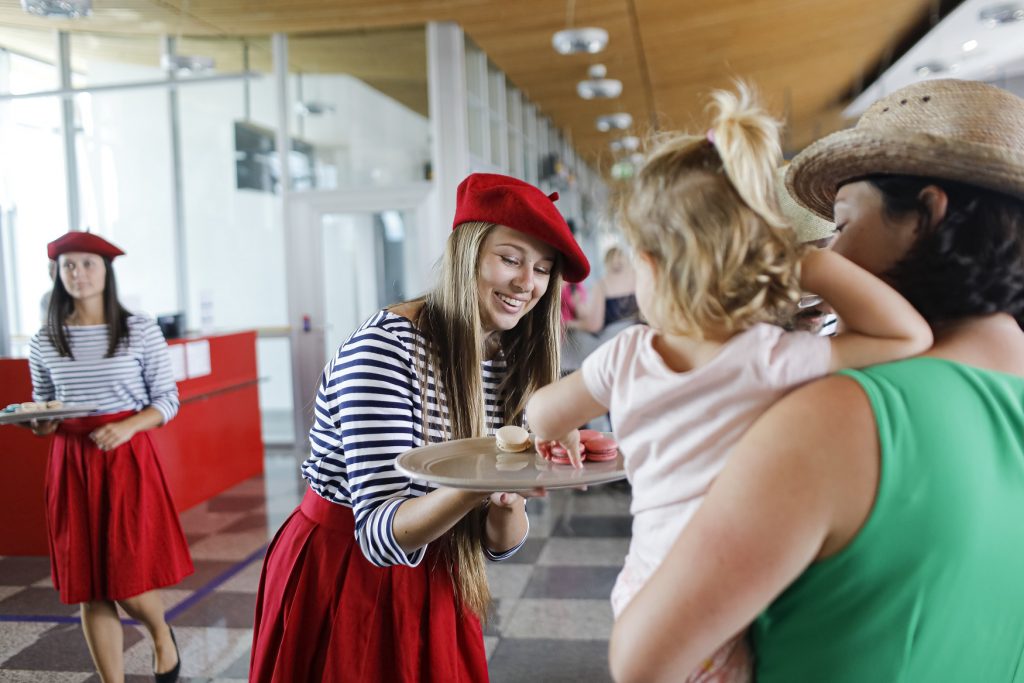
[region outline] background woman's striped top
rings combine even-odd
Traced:
[[[72,357],[61,357],[43,329],[31,339],[29,360],[33,387],[33,401],[59,400],[65,403],[89,403],[99,405],[99,414],[109,414],[128,410],[139,411],[151,405],[161,413],[165,424],[176,415],[179,405],[178,391],[173,377],[168,347],[160,329],[154,321],[143,316],[133,315],[128,318],[129,338],[121,343],[112,357],[105,357],[108,349],[108,329],[106,325],[74,326],[67,327]]]
[[[365,557],[376,566],[419,565],[427,547],[405,554],[392,533],[392,522],[398,506],[409,498],[421,496],[435,489],[430,483],[407,478],[394,469],[395,458],[406,450],[425,444],[420,379],[417,373],[426,343],[410,320],[383,310],[364,323],[339,349],[337,354],[326,366],[317,392],[313,425],[310,431],[311,456],[302,464],[302,473],[316,493],[329,500],[352,508],[355,518],[356,538]],[[499,358],[482,365],[488,435],[503,425],[498,387],[505,374],[505,361]],[[443,415],[436,396],[432,369],[428,376],[427,404],[430,442],[446,441],[448,419]],[[500,555],[484,549],[489,559],[500,560],[510,557],[523,543]]]

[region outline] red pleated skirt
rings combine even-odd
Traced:
[[[52,579],[63,603],[70,604],[100,600],[121,600],[155,589],[173,585],[194,571],[185,538],[150,437],[146,432],[137,433],[130,441],[110,451],[100,450],[88,436],[101,425],[130,417],[131,412],[114,414],[65,420],[61,424],[52,442],[45,482],[47,517]]]
[[[302,502],[276,534],[265,559],[257,599],[250,672],[250,683],[293,683],[298,681],[416,683],[480,683],[489,680],[480,620],[456,605],[454,588],[449,573],[433,546],[418,567],[376,567],[365,559],[354,537],[354,517],[350,508],[329,502],[308,489]]]

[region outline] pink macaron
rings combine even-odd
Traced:
[[[580,442],[585,444],[592,439],[601,437],[602,433],[596,430],[587,429],[583,429],[579,431]]]
[[[567,465],[571,465],[571,460],[568,452],[566,448],[560,444],[554,444],[550,447],[551,461],[556,464]],[[580,448],[581,460],[586,460],[585,448],[581,443]]]
[[[588,461],[598,462],[614,460],[618,456],[617,443],[614,439],[602,436],[594,437],[586,442],[587,456]]]

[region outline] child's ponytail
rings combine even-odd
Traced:
[[[780,139],[781,123],[755,104],[751,89],[744,82],[736,82],[736,92],[721,90],[714,91],[711,96],[712,102],[709,106],[715,113],[712,125],[708,133],[709,139],[721,158],[724,171],[741,199],[770,226],[778,228],[788,227],[788,223],[779,209],[775,187],[776,170],[783,160]]]
[[[657,274],[649,315],[651,324],[667,332],[695,337],[729,335],[761,322],[780,323],[791,316],[799,297],[799,262],[801,250],[780,209],[776,193],[775,168],[781,163],[780,123],[757,105],[748,87],[738,83],[736,94],[720,91],[712,94],[713,126],[702,135],[663,134],[651,141],[650,150],[622,199],[620,214],[622,227],[635,252],[655,266]]]

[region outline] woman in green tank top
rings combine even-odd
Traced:
[[[758,683],[989,682],[1024,683],[1024,317],[1024,100],[977,82],[938,80],[912,85],[877,101],[852,129],[830,135],[802,152],[791,164],[786,183],[802,204],[837,223],[836,250],[891,282],[931,323],[937,342],[925,356],[830,377],[793,392],[768,411],[741,440],[702,506],[653,577],[615,624],[609,659],[616,681],[679,681],[722,643],[750,626]]]

